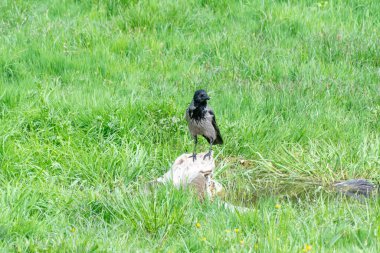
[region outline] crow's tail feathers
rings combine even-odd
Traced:
[[[222,145],[220,144],[223,144],[223,140],[219,132],[216,137],[216,138],[213,143],[214,145],[218,144]]]
[[[223,140],[220,134],[218,132],[216,138],[213,142],[213,145],[222,144],[223,144]],[[203,135],[203,136],[208,142],[209,144],[210,142],[210,140],[207,136]]]

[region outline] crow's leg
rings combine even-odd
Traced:
[[[209,152],[205,154],[203,159],[206,159],[204,158],[209,157],[209,159],[211,159],[212,149],[213,139],[210,139],[210,147]]]
[[[196,159],[196,148],[198,141],[197,136],[194,136],[194,146],[193,155],[192,155],[188,158],[193,158],[193,163]]]

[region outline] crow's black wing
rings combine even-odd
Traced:
[[[212,115],[212,124],[216,132],[216,138],[213,143],[214,144],[223,144],[223,140],[221,135],[220,132],[220,131],[216,122],[216,120],[214,112],[210,109],[208,109],[209,114]]]

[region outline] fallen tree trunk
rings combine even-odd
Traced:
[[[193,161],[191,154],[182,154],[177,158],[170,169],[162,176],[151,182],[151,184],[172,184],[177,188],[191,188],[195,189],[198,195],[199,199],[203,200],[206,197],[212,200],[217,196],[224,196],[225,192],[222,185],[220,183],[213,179],[213,175],[215,168],[215,161],[212,155],[204,159],[205,152],[197,155],[197,159]],[[332,184],[332,190],[343,195],[356,198],[363,197],[368,197],[377,193],[379,189],[377,186],[365,179],[353,179],[345,181],[337,182]],[[249,208],[240,207],[221,201],[220,204],[225,208],[234,211],[244,212],[250,210]]]

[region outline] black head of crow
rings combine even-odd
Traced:
[[[206,106],[207,104],[207,100],[210,100],[210,98],[207,94],[205,90],[197,90],[194,94],[193,99],[195,107],[196,106],[202,106],[202,105]]]

